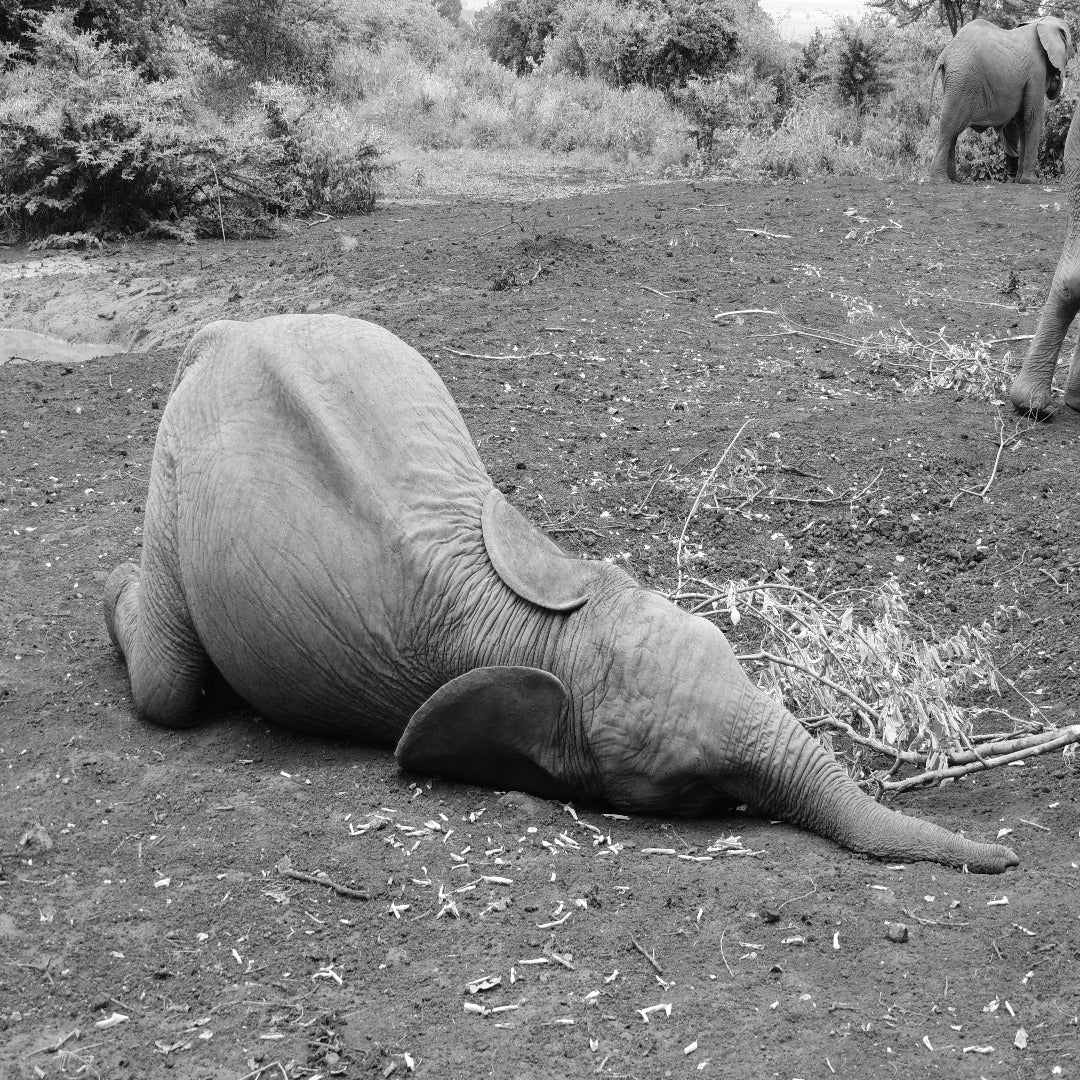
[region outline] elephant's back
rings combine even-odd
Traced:
[[[436,373],[418,353],[388,331],[371,323],[331,316],[283,316],[248,323],[214,323],[193,339],[161,424],[176,471],[178,547],[183,588],[199,638],[226,679],[257,708],[274,717],[391,740],[425,689],[406,682],[427,598],[462,553],[481,551],[480,506],[491,484],[453,401]]]

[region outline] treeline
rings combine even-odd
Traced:
[[[936,135],[929,111],[929,72],[949,33],[948,20],[1022,0],[875,0],[884,11],[795,45],[784,42],[754,0],[494,0],[471,27],[460,20],[461,0],[87,0],[0,0],[0,233],[55,244],[87,243],[119,233],[196,237],[248,235],[271,228],[277,219],[319,210],[342,213],[370,211],[395,162],[408,161],[418,188],[430,162],[473,155],[578,155],[624,176],[667,173],[785,178],[832,172],[914,177],[925,170]],[[1001,157],[991,134],[961,143],[962,166],[977,177],[1000,175]],[[1061,102],[1049,111],[1043,162],[1049,173],[1059,166],[1069,109]]]

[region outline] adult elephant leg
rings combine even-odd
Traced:
[[[1018,410],[1044,419],[1053,413],[1051,385],[1054,371],[1063,341],[1072,321],[1080,309],[1080,109],[1074,113],[1066,142],[1064,160],[1064,183],[1069,199],[1069,215],[1063,247],[1046,301],[1042,309],[1036,331],[1021,370],[1010,388],[1010,400]],[[1074,353],[1066,388],[1066,403],[1075,409],[1080,400],[1080,361]]]
[[[1006,174],[1009,180],[1015,181],[1019,172],[1020,156],[1020,148],[1022,136],[1022,125],[1020,117],[1016,117],[1001,128],[999,132],[1004,154]]]
[[[1049,295],[1043,307],[1035,334],[1020,372],[1014,380],[1010,389],[1010,400],[1016,409],[1040,419],[1053,415],[1052,378],[1063,341],[1073,320],[1080,308],[1080,261],[1080,238],[1072,237],[1073,261],[1077,269],[1066,269],[1070,253],[1068,240],[1054,277]],[[1075,408],[1080,404],[1080,362],[1074,354],[1067,387],[1073,401],[1066,401]]]
[[[1080,341],[1078,341],[1072,356],[1070,368],[1064,390],[1064,401],[1067,406],[1076,411],[1080,412]]]
[[[949,181],[958,182],[956,167],[956,142],[963,128],[952,129],[946,125],[945,117],[943,116],[940,129],[938,146],[930,167],[929,174],[930,179],[942,182]]]
[[[1044,111],[1043,101],[1041,93],[1030,103],[1027,96],[1033,91],[1025,91],[1025,100],[1020,123],[1019,169],[1015,179],[1016,184],[1038,184],[1037,172],[1038,154],[1043,127]],[[1012,120],[1009,126],[1017,122]]]
[[[195,724],[203,713],[207,679],[213,668],[198,639],[181,588],[177,542],[176,486],[173,459],[166,447],[167,435],[161,432],[155,451],[145,518],[141,568],[129,562],[116,567],[107,580],[105,590],[105,616],[109,636],[125,657],[136,710],[145,717],[164,726],[183,727]]]

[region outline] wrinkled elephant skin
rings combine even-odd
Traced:
[[[979,131],[993,129],[999,133],[1004,150],[1007,174],[1017,183],[1037,184],[1036,167],[1047,99],[1055,100],[1061,92],[1066,67],[1075,50],[1068,26],[1061,18],[1049,16],[1006,30],[979,18],[964,25],[939,55],[932,78],[932,86],[941,77],[943,93],[937,149],[929,170],[932,181],[957,181],[956,140],[967,127]]]
[[[885,808],[864,793],[789,713],[750,682],[718,628],[643,589],[617,566],[569,558],[494,489],[447,388],[420,354],[379,326],[335,316],[277,316],[252,323],[218,322],[197,333],[185,354],[159,428],[147,501],[141,566],[117,566],[106,584],[106,621],[126,660],[137,710],[152,721],[180,728],[198,722],[215,669],[237,693],[267,717],[299,728],[391,744],[402,767],[467,782],[603,803],[627,811],[697,814],[742,801],[859,850],[889,859],[926,859],[992,873],[1016,864],[1016,855],[1000,845],[976,842]]]
[[[1064,339],[1080,307],[1080,109],[1074,113],[1067,137],[1064,158],[1064,184],[1070,205],[1063,247],[1037,327],[1020,372],[1011,386],[1009,398],[1017,410],[1040,419],[1050,418],[1055,411],[1052,392],[1052,380]],[[1063,391],[1064,404],[1080,412],[1080,341],[1074,350]]]

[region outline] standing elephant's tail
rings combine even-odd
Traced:
[[[926,860],[985,873],[999,873],[1020,862],[1012,849],[996,844],[975,842],[936,825],[887,809],[861,790],[834,759],[785,709],[763,696],[753,702],[755,737],[744,765],[747,774],[743,797],[758,811],[779,817],[832,839],[850,849],[890,860]]]
[[[939,55],[932,73],[929,93],[928,98],[927,114],[928,118],[932,115],[932,107],[934,91],[940,74],[942,86],[944,91],[945,80],[946,64],[945,49]]]

